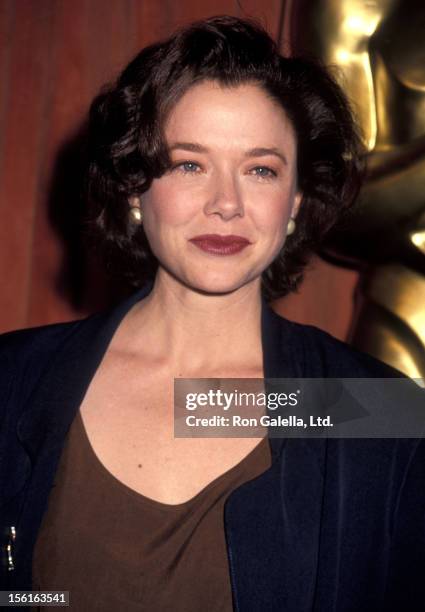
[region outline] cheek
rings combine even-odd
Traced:
[[[145,205],[144,209],[145,225],[158,227],[162,224],[167,224],[172,223],[175,215],[175,207],[173,206],[172,195],[169,191],[158,187],[159,188],[153,189],[146,198],[144,204]]]
[[[291,206],[287,198],[281,195],[270,199],[267,204],[258,211],[256,216],[257,218],[256,222],[257,226],[263,235],[267,237],[273,243],[282,240],[285,232],[290,215]]]
[[[144,202],[144,211],[145,227],[147,230],[155,228],[177,227],[188,222],[193,217],[194,211],[194,203],[189,194],[183,195],[177,195],[175,190],[163,186],[159,186],[147,192]]]

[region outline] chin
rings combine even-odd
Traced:
[[[237,278],[237,279],[210,277],[204,273],[201,278],[192,278],[185,283],[189,287],[193,290],[203,294],[218,295],[223,295],[233,293],[247,284],[253,281],[255,279]]]

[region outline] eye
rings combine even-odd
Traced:
[[[196,163],[191,161],[184,161],[186,162],[181,162],[176,164],[173,166],[173,170],[177,170],[185,174],[194,174],[200,171],[201,170],[200,166]]]
[[[269,179],[275,178],[277,176],[277,172],[274,170],[268,167],[264,166],[259,166],[254,168],[249,172],[252,174],[260,178]]]

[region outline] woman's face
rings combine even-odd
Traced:
[[[249,283],[259,283],[261,274],[276,257],[285,240],[288,219],[296,214],[302,196],[297,192],[296,173],[296,141],[292,126],[281,108],[256,85],[246,84],[228,89],[213,81],[206,81],[191,88],[174,107],[165,126],[165,136],[170,151],[171,169],[160,178],[154,180],[149,190],[141,198],[144,228],[152,250],[160,263],[160,267],[192,289],[209,293],[224,293],[233,291]]]

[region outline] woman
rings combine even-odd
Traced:
[[[143,50],[91,107],[89,191],[93,220],[105,242],[110,261],[142,288],[115,309],[81,321],[6,334],[2,338],[2,451],[4,475],[2,526],[7,553],[3,570],[4,589],[68,590],[75,610],[339,610],[418,610],[423,608],[424,533],[423,444],[416,440],[333,440],[230,438],[173,438],[173,378],[374,377],[395,376],[396,372],[314,328],[293,324],[274,314],[265,301],[295,289],[308,252],[353,201],[360,183],[359,144],[348,107],[339,88],[322,68],[307,60],[281,58],[269,36],[253,23],[220,16],[190,26],[168,40]]]

